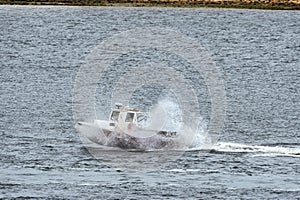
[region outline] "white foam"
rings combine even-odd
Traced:
[[[262,146],[250,145],[234,143],[233,143],[220,142],[216,144],[211,148],[214,150],[222,152],[244,153],[259,153],[255,155],[258,156],[284,156],[289,156],[300,157],[300,150],[299,148],[295,148],[278,146]]]
[[[209,173],[219,173],[219,171],[217,170],[211,170],[195,169],[180,169],[177,168],[173,169],[167,170],[168,172],[181,173],[190,173],[194,172]]]

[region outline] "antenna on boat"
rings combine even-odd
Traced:
[[[124,106],[120,103],[115,103],[115,108],[118,109],[122,108]]]

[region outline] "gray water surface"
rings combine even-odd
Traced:
[[[0,198],[19,198],[110,199],[232,199],[263,199],[267,198],[284,199],[300,199],[300,162],[299,158],[300,138],[300,13],[288,11],[239,10],[223,9],[126,8],[94,7],[54,7],[0,6],[0,80],[1,84],[0,119],[1,148],[0,153]],[[210,53],[225,82],[227,104],[225,126],[219,137],[219,144],[211,150],[194,150],[180,153],[180,158],[167,160],[177,152],[138,152],[119,149],[98,149],[99,160],[95,159],[84,147],[75,128],[72,110],[72,92],[77,72],[85,61],[86,56],[104,39],[120,32],[137,28],[155,27],[156,26],[173,29],[195,40]],[[166,158],[166,163],[155,163],[155,158]],[[125,59],[118,64],[128,64]],[[204,108],[204,116],[210,110]]]

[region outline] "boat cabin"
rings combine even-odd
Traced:
[[[148,115],[144,112],[140,110],[136,109],[130,109],[132,108],[122,106],[122,104],[116,104],[114,109],[112,110],[109,120],[113,123],[110,123],[110,126],[115,126],[115,122],[116,123],[121,127],[127,127],[130,125],[135,125],[141,128],[144,127],[148,119]]]

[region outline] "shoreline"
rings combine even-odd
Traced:
[[[133,0],[116,0],[112,1],[94,0],[76,0],[72,1],[66,0],[54,0],[50,1],[40,0],[36,1],[22,0],[0,0],[0,5],[22,5],[45,6],[100,6],[107,7],[105,6],[114,7],[158,7],[181,8],[221,8],[244,9],[251,9],[274,10],[300,10],[300,0],[290,1],[292,0],[269,0],[270,3],[265,3],[268,1],[250,0],[187,0]]]

